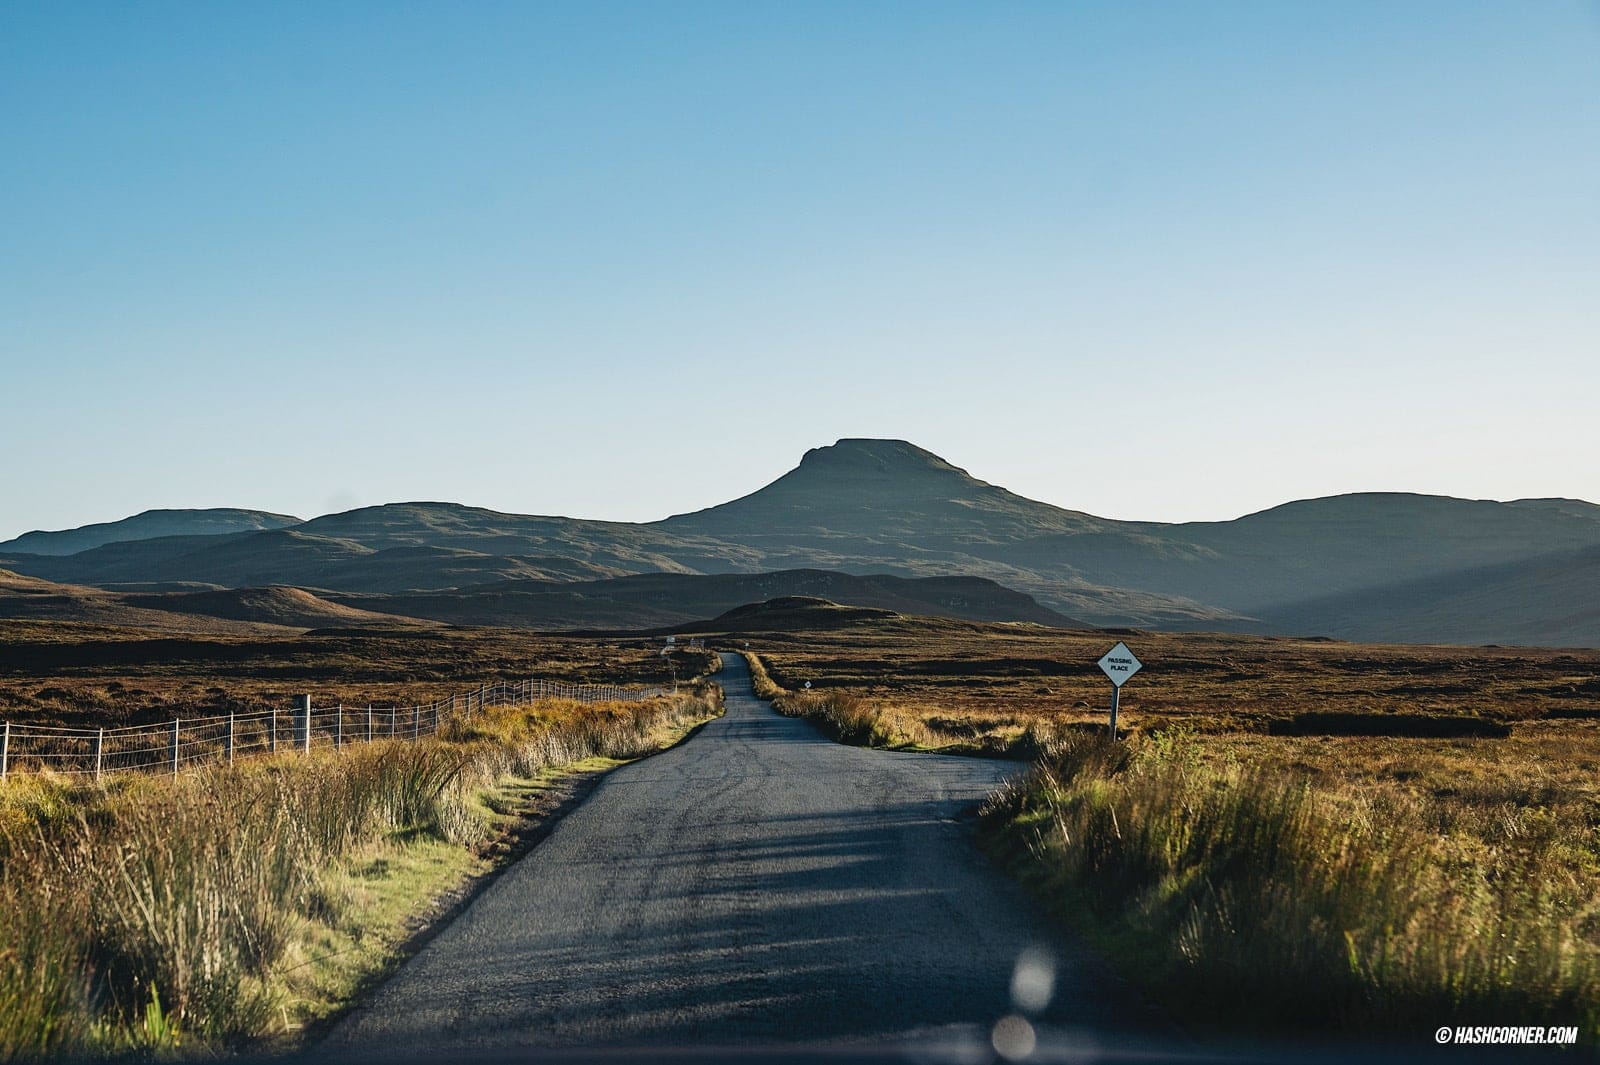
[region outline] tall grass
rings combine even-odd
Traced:
[[[468,845],[483,841],[490,831],[473,796],[495,782],[594,756],[629,758],[654,748],[661,729],[713,713],[716,689],[643,703],[600,705],[555,702],[498,711],[452,726],[442,738],[415,744],[379,743],[346,751],[281,756],[169,778],[120,778],[104,788],[47,776],[16,777],[0,790],[0,1060],[178,1046],[206,1049],[246,1043],[266,1032],[282,1006],[278,967],[307,923],[339,921],[339,902],[324,889],[326,872],[361,845],[390,835],[416,836]]]
[[[1579,1024],[1592,1040],[1600,1019],[1600,894],[1596,827],[1518,807],[1471,811],[1400,791],[1350,794],[1212,759],[1195,735],[1175,730],[1122,743],[1086,736],[1068,738],[1052,749],[1031,775],[990,802],[985,814],[999,850],[1067,921],[1126,961],[1179,1013],[1200,1024],[1263,1026],[1300,1031],[1356,1025],[1360,1031],[1432,1032],[1440,1024]]]
[[[1049,727],[1044,721],[1020,724],[1008,719],[1002,731],[992,731],[939,715],[935,708],[902,705],[868,698],[843,690],[795,691],[779,685],[757,653],[743,652],[751,670],[753,690],[758,697],[769,699],[780,713],[807,718],[824,734],[841,743],[877,748],[938,750],[954,754],[1025,758],[1034,756],[1040,749],[1039,729]]]

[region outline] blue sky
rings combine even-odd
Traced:
[[[0,14],[0,538],[162,507],[233,505],[311,515],[391,500],[444,499],[508,510],[646,521],[746,493],[791,468],[804,450],[846,436],[906,437],[989,480],[1040,499],[1117,518],[1223,519],[1302,496],[1403,489],[1487,498],[1600,493],[1600,7],[1592,3],[1087,4],[1081,3],[9,4]]]

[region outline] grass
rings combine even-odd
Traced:
[[[1576,1024],[1592,1046],[1600,1030],[1600,651],[1395,646],[1209,634],[1066,633],[1028,627],[903,619],[891,624],[803,633],[744,633],[755,655],[757,689],[847,743],[1025,754],[1037,762],[1029,777],[991,802],[983,819],[985,843],[1053,912],[1184,1022],[1198,1031],[1284,1035],[1349,1031],[1411,1039],[1444,1024]],[[1107,683],[1093,663],[1118,637],[1128,641],[1147,666],[1123,691],[1120,743],[1105,738]]]
[[[1561,811],[1509,801],[1513,795],[1429,797],[1392,785],[1362,792],[1318,787],[1308,779],[1221,756],[1190,729],[1175,728],[1120,743],[1086,735],[1073,738],[1048,753],[1029,777],[990,802],[984,814],[993,848],[1072,927],[1104,950],[1192,1026],[1230,1031],[1272,1029],[1293,1033],[1351,1031],[1412,1037],[1442,1024],[1577,1024],[1593,1044],[1600,1019],[1600,810]]]
[[[750,667],[755,694],[770,701],[780,713],[807,718],[826,735],[842,743],[883,749],[925,751],[975,756],[1028,757],[1038,751],[1036,730],[1026,725],[999,733],[978,724],[957,719],[923,714],[893,703],[861,697],[847,690],[790,690],[776,683],[758,653],[745,651],[743,655]]]
[[[497,836],[564,767],[594,768],[650,752],[715,711],[716,688],[700,688],[636,704],[587,705],[559,702],[491,711],[419,744],[379,743],[345,752],[263,758],[171,778],[129,776],[98,787],[45,776],[16,776],[0,795],[0,1059],[175,1049],[193,1053],[292,1039],[301,1026],[332,1011],[392,958],[417,911],[492,861]]]

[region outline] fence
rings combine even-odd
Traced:
[[[385,740],[415,740],[437,734],[442,726],[455,718],[469,719],[484,708],[525,705],[541,699],[564,698],[583,702],[636,701],[667,693],[668,689],[574,684],[532,678],[516,682],[498,683],[429,703],[403,707],[313,707],[310,696],[302,696],[294,709],[257,711],[118,728],[76,728],[0,723],[0,782],[13,772],[48,769],[62,774],[102,776],[122,772],[177,771],[198,762],[232,761],[245,754],[309,750]]]

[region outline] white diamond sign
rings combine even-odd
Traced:
[[[1098,661],[1098,666],[1110,679],[1114,686],[1119,688],[1137,672],[1141,669],[1142,664],[1123,642],[1119,642]]]

